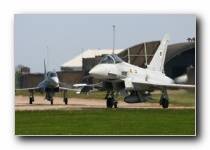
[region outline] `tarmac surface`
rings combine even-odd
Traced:
[[[66,105],[64,104],[63,99],[63,98],[58,97],[54,97],[54,101],[52,106],[50,102],[50,101],[44,99],[44,96],[35,96],[35,100],[34,100],[33,104],[29,104],[29,97],[27,96],[15,96],[15,110],[57,110],[61,109],[68,110],[79,110],[83,109],[100,108],[106,108],[106,100],[86,99],[80,99],[72,98],[68,98],[68,104]],[[140,103],[128,104],[123,101],[119,101],[119,108],[146,108],[144,109],[151,108],[158,108],[162,109],[162,105],[161,107],[159,103],[146,103],[148,102]],[[170,108],[175,109],[191,109],[196,107],[189,107],[177,106],[173,106],[171,103],[169,106],[169,110]]]

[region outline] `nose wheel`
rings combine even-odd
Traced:
[[[115,91],[108,91],[106,96],[105,99],[107,99],[107,104],[106,102],[107,108],[113,108],[114,105],[114,108],[118,108],[119,107],[119,103],[117,101],[119,91],[118,93],[118,90],[114,96]]]
[[[53,100],[54,93],[46,93],[46,95],[45,100],[46,98],[49,102],[50,100],[51,105],[53,105],[53,102],[54,98]]]
[[[66,106],[68,103],[67,91],[65,89],[63,96],[63,100]]]
[[[34,100],[34,92],[33,91],[34,90],[30,91],[29,102],[29,104],[32,104]]]
[[[118,108],[119,107],[119,103],[117,102],[118,101],[114,102],[114,108]]]

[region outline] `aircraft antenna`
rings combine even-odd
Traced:
[[[46,68],[45,59],[44,60],[44,77],[46,80],[47,76],[47,72]]]
[[[112,54],[114,54],[115,44],[115,25],[113,25],[113,50]]]

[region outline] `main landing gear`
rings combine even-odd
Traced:
[[[67,91],[65,89],[63,96],[63,100],[66,106],[68,103]]]
[[[33,91],[34,90],[30,91],[29,102],[29,104],[32,104],[34,100],[34,92]]]
[[[168,108],[169,104],[169,100],[167,92],[166,87],[163,87],[162,91],[160,92],[162,92],[160,102],[160,106],[161,104],[163,108]]]
[[[45,98],[46,99],[49,101],[50,101],[51,105],[53,105],[53,102],[54,98],[53,100],[54,93],[52,92],[47,92]],[[32,104],[34,101],[34,91],[32,90],[28,91],[30,92],[29,99],[29,104]],[[68,104],[68,100],[67,91],[64,91],[63,96],[63,100],[66,106]]]
[[[53,98],[50,100],[51,104],[52,106],[53,104]]]
[[[119,93],[119,91],[107,91],[107,93],[105,97],[106,100],[107,98],[107,108],[112,108],[114,105],[114,108],[118,108],[119,104],[117,101]]]

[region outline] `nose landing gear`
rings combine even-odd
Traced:
[[[66,106],[68,103],[67,91],[65,90],[64,89],[63,100]]]
[[[118,108],[119,106],[119,104],[117,100],[118,99],[119,91],[107,91],[107,93],[105,99],[107,99],[107,103],[105,104],[107,104],[107,108],[112,108],[114,105],[114,108]]]
[[[32,104],[34,100],[34,92],[33,91],[34,90],[30,91],[29,102],[29,104]]]

